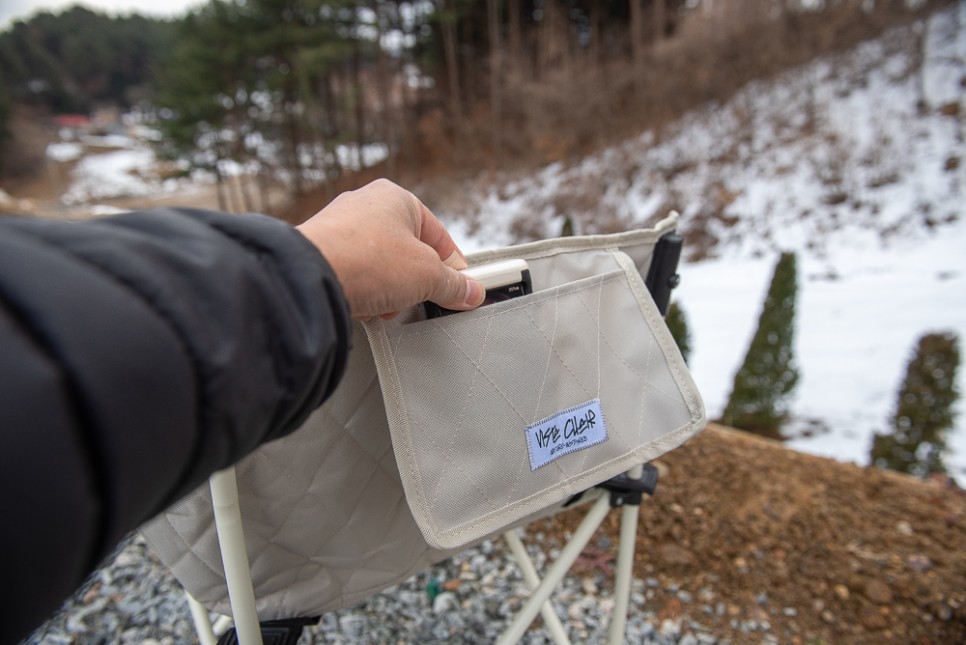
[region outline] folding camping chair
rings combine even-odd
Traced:
[[[260,450],[265,455],[212,475],[208,491],[200,490],[145,528],[145,536],[184,585],[201,644],[294,645],[305,626],[318,620],[289,617],[350,605],[487,536],[502,535],[532,592],[498,642],[511,645],[520,639],[539,612],[556,643],[569,643],[567,633],[548,599],[612,508],[621,508],[621,524],[614,594],[615,604],[609,638],[611,644],[623,642],[628,610],[639,508],[643,494],[654,493],[658,473],[653,466],[624,459],[629,468],[553,504],[524,507],[504,523],[501,516],[470,535],[450,539],[444,529],[435,534],[425,526],[440,519],[421,517],[412,481],[395,471],[406,469],[396,435],[390,452],[367,453],[369,446],[363,429],[342,450],[365,455],[357,463],[372,466],[365,478],[365,487],[388,471],[389,488],[382,484],[378,495],[368,494],[368,503],[385,504],[371,513],[381,524],[360,518],[358,501],[349,502],[352,512],[334,517],[332,524],[346,523],[318,538],[328,546],[293,560],[290,553],[302,548],[281,535],[293,524],[292,516],[314,517],[326,513],[324,496],[306,503],[300,498],[266,521],[257,514],[271,504],[289,457],[298,458],[317,449],[320,432],[302,432],[293,449],[280,446]],[[536,518],[551,514],[577,503],[589,505],[585,517],[541,581],[516,530]],[[636,258],[635,270],[648,266],[644,283],[656,310],[663,318],[678,278],[676,271],[683,240],[674,233],[674,214],[652,230],[643,260]],[[686,404],[672,423],[676,430],[661,435],[631,455],[653,458],[674,447],[704,427],[704,410],[688,376],[680,374],[680,356],[668,348],[666,327],[658,344]],[[375,571],[385,569],[384,551],[411,566],[398,568],[389,579],[358,579],[351,563],[318,564],[344,555],[358,540],[339,538],[342,530],[368,536],[372,525],[393,548],[370,547],[364,557],[376,559]],[[345,415],[368,414],[362,402],[380,389],[378,381],[349,386],[362,394],[319,414],[335,419],[338,427],[350,428]],[[321,466],[298,482],[285,481],[286,490],[304,485],[308,496],[325,487],[313,479],[328,468]],[[307,602],[302,584],[306,578],[326,589]],[[242,527],[243,505],[247,516],[256,518],[247,543]],[[210,624],[207,609],[232,616]],[[258,573],[262,612],[257,609],[254,573]],[[246,493],[240,502],[238,471],[246,478]],[[559,252],[557,246],[529,251],[537,256]],[[594,239],[612,254],[610,238]],[[351,477],[357,470],[351,463],[345,471]],[[272,566],[297,572],[279,574]],[[270,619],[260,622],[259,613],[267,613]],[[319,607],[318,597],[332,597]],[[355,427],[372,425],[364,418]],[[423,536],[414,531],[413,516]],[[649,352],[646,365],[656,360]],[[376,412],[376,423],[386,424]],[[598,325],[598,360],[601,351]],[[343,560],[359,556],[349,553]]]

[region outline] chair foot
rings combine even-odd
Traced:
[[[260,626],[263,645],[296,645],[303,631],[304,627],[316,624],[320,617],[300,618],[261,622]],[[234,628],[231,628],[219,638],[218,645],[238,645],[239,641]]]

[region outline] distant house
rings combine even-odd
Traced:
[[[81,114],[64,114],[53,116],[53,122],[60,132],[61,138],[66,139],[75,138],[90,133],[93,127],[93,122],[89,116]]]
[[[92,126],[96,134],[121,134],[124,130],[122,123],[121,112],[119,108],[113,105],[98,107],[94,110],[91,119]]]

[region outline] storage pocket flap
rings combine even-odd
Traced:
[[[538,292],[529,296],[438,319],[404,323],[377,321],[366,324],[383,392],[393,446],[408,503],[427,542],[435,548],[455,548],[481,538],[678,446],[705,426],[703,405],[678,351],[631,261],[615,250],[621,269]]]

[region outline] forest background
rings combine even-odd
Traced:
[[[304,218],[325,198],[361,182],[366,149],[379,148],[377,173],[404,182],[411,177],[457,177],[485,170],[527,167],[575,157],[649,128],[657,128],[698,105],[725,100],[751,79],[764,79],[822,54],[840,51],[947,3],[939,1],[702,0],[485,0],[444,0],[407,2],[334,0],[212,0],[182,18],[167,21],[135,15],[109,16],[77,6],[57,15],[42,11],[0,33],[0,179],[8,186],[42,171],[46,141],[38,141],[36,124],[58,115],[135,109],[158,133],[157,147],[173,164],[168,172],[186,174],[201,168],[217,178],[219,205],[226,210],[262,210],[293,220]],[[272,191],[285,195],[280,203],[268,199]]]

